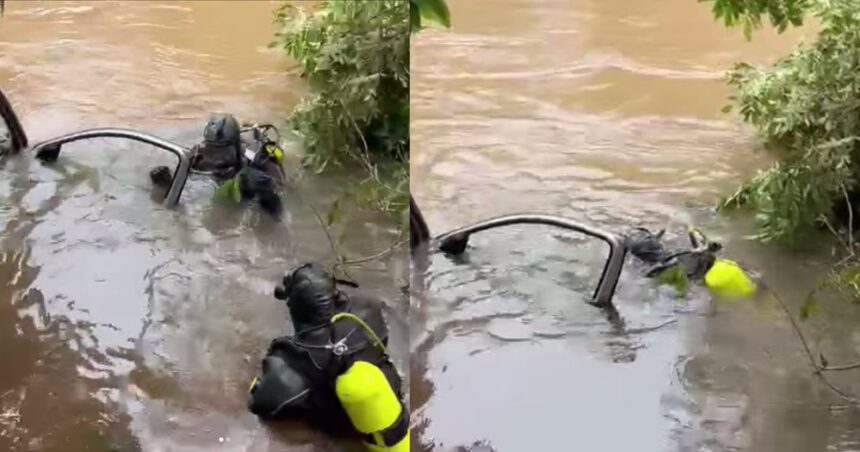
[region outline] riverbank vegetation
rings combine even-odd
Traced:
[[[730,26],[742,26],[747,37],[766,20],[781,31],[791,26],[800,26],[809,18],[821,24],[815,42],[800,45],[791,53],[766,69],[739,62],[729,74],[729,83],[735,90],[734,103],[744,121],[755,127],[780,159],[776,165],[760,173],[723,201],[721,208],[747,207],[755,211],[759,239],[793,245],[816,242],[809,238],[820,231],[831,231],[844,246],[845,258],[837,267],[830,282],[849,292],[853,300],[860,300],[860,274],[854,239],[855,208],[860,200],[860,67],[860,0],[699,0],[712,4],[714,15]]]
[[[332,166],[356,165],[361,168],[366,177],[356,186],[346,188],[343,192],[361,203],[400,217],[404,228],[408,221],[409,165],[409,127],[410,33],[421,29],[422,19],[448,26],[448,10],[443,0],[386,0],[372,1],[350,0],[325,0],[306,10],[285,2],[274,13],[279,30],[273,45],[298,62],[302,77],[308,81],[313,95],[297,107],[289,119],[290,125],[303,140],[305,166],[320,172]]]
[[[806,0],[714,0],[714,13],[729,25],[742,24],[747,34],[761,24],[765,15],[779,30],[803,24],[805,17],[815,17],[822,26],[815,43],[801,45],[770,68],[758,68],[739,62],[730,73],[729,80],[737,94],[734,98],[743,119],[757,129],[780,158],[778,164],[754,178],[725,200],[724,207],[750,206],[759,212],[756,218],[761,240],[796,244],[822,228],[837,229],[848,224],[848,203],[853,205],[852,194],[857,191],[857,177],[860,172],[859,145],[860,126],[860,3],[855,0],[836,0],[825,2]]]
[[[353,187],[347,187],[344,192],[361,202],[388,213],[402,215],[408,207],[409,113],[409,5],[403,0],[383,0],[370,2],[355,0],[327,0],[304,7],[284,3],[275,11],[276,23],[279,28],[273,46],[282,50],[299,64],[301,76],[308,82],[312,95],[296,108],[289,119],[289,124],[302,140],[305,166],[319,172],[333,166],[358,165],[364,173],[364,179]]]
[[[805,319],[814,312],[825,292],[838,300],[860,303],[860,259],[853,232],[858,223],[856,208],[860,202],[860,0],[698,0],[712,4],[714,15],[728,26],[742,26],[748,39],[766,21],[781,31],[813,18],[818,24],[818,34],[813,42],[801,44],[770,67],[759,68],[740,62],[730,71],[728,81],[736,92],[732,99],[744,121],[756,128],[779,159],[778,163],[754,177],[721,202],[722,209],[748,208],[754,211],[759,240],[797,246],[803,244],[815,246],[826,242],[812,239],[823,231],[829,231],[841,245],[839,251],[842,255],[819,287],[808,296],[800,311],[800,318]],[[824,372],[860,369],[860,362],[847,365],[832,366],[822,355],[815,357],[785,303],[774,294],[787,314],[816,374],[832,389],[845,399],[858,404],[860,400],[836,387],[824,376]]]

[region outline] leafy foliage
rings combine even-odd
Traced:
[[[227,200],[231,200],[236,203],[241,202],[242,197],[240,187],[240,176],[238,173],[236,176],[222,183],[215,191],[215,197],[218,199]]]
[[[860,264],[855,262],[846,265],[838,271],[834,272],[831,276],[830,286],[839,292],[842,297],[849,300],[854,303],[860,302]]]
[[[764,16],[768,17],[771,24],[781,32],[785,30],[789,25],[796,26],[802,25],[805,14],[812,8],[813,2],[809,0],[699,0],[700,3],[713,3],[713,12],[716,18],[723,20],[726,26],[731,27],[742,25],[747,38],[751,37],[752,30],[760,27]]]
[[[450,12],[444,0],[410,0],[411,27],[413,32],[420,30],[423,26],[423,21],[434,23],[450,29]]]
[[[680,265],[674,265],[665,269],[657,275],[657,280],[658,284],[672,287],[678,295],[682,295],[686,293],[689,288],[690,283],[685,270],[683,266],[679,264]]]
[[[730,73],[729,82],[737,91],[735,99],[744,120],[757,128],[772,146],[780,152],[781,162],[760,174],[724,201],[722,207],[750,206],[758,211],[759,238],[766,241],[775,240],[795,244],[825,221],[834,221],[834,208],[845,203],[844,197],[855,190],[860,167],[857,138],[860,134],[860,9],[857,0],[833,0],[827,4],[796,0],[767,1],[763,0],[730,1],[717,0],[714,8],[731,24],[739,20],[757,27],[762,15],[768,13],[775,24],[800,24],[804,10],[812,12],[820,19],[822,27],[815,44],[800,47],[768,69],[760,69],[741,63]]]
[[[290,119],[291,126],[303,139],[305,165],[322,172],[328,165],[360,164],[367,172],[367,179],[362,185],[375,184],[387,197],[368,199],[372,205],[390,212],[398,212],[408,208],[409,112],[409,38],[410,34],[409,5],[405,0],[325,0],[312,12],[285,3],[276,10],[276,23],[281,27],[272,46],[280,48],[299,63],[302,77],[307,80],[314,95],[296,108]],[[387,193],[399,189],[401,193]]]

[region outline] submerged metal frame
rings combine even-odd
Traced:
[[[32,147],[38,159],[48,162],[54,162],[58,157],[62,145],[77,141],[95,138],[123,138],[145,143],[166,151],[176,156],[179,160],[174,172],[173,180],[163,202],[166,207],[172,207],[177,204],[189,175],[194,152],[190,149],[156,136],[135,130],[118,128],[96,128],[71,133],[38,143]]]
[[[432,238],[426,222],[414,199],[410,196],[410,219],[411,245],[413,256],[420,261],[425,254],[419,251],[429,246],[428,251],[440,251],[448,254],[459,255],[465,252],[469,237],[476,233],[496,228],[522,224],[547,225],[577,232],[599,239],[609,245],[609,255],[590,303],[595,306],[614,311],[612,300],[624,265],[627,249],[623,239],[615,234],[562,217],[540,214],[515,214],[493,218],[459,228]]]
[[[523,224],[542,225],[552,226],[577,232],[599,239],[607,244],[610,250],[597,287],[592,297],[591,304],[600,307],[610,307],[622,270],[626,254],[626,248],[621,239],[614,234],[561,217],[541,214],[515,214],[490,219],[456,229],[436,237],[435,241],[439,244],[439,250],[453,254],[459,254],[463,252],[469,237],[476,233],[507,226]]]
[[[191,165],[195,152],[188,148],[156,136],[135,130],[119,128],[94,128],[71,133],[41,142],[33,146],[36,157],[45,162],[54,162],[58,157],[63,144],[93,138],[123,138],[149,144],[174,155],[178,158],[178,163],[174,171],[170,187],[163,202],[166,207],[173,207],[178,203],[191,169]],[[17,154],[28,147],[29,143],[27,136],[11,104],[5,95],[0,89],[0,117],[5,123],[9,131],[11,142],[11,154]]]
[[[16,154],[28,146],[28,139],[18,118],[13,109],[11,104],[5,95],[0,89],[0,114],[8,129],[10,136],[12,146],[11,153]]]

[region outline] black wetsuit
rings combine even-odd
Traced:
[[[191,165],[193,170],[210,174],[219,185],[237,176],[242,200],[256,200],[264,211],[275,217],[280,217],[283,210],[282,201],[280,197],[286,178],[282,167],[274,158],[270,158],[262,148],[265,144],[255,139],[248,140],[242,138],[238,122],[232,115],[218,114],[211,116],[204,129],[204,141],[194,147],[194,160]],[[172,181],[172,175],[168,167],[160,166],[151,170],[150,175],[152,181],[157,187],[168,188]],[[255,154],[254,160],[250,160],[244,155],[243,148],[251,149]]]
[[[346,319],[331,324],[331,317],[338,312],[349,312],[361,318],[376,334],[387,347],[388,332],[379,301],[353,294],[349,295],[336,288],[332,278],[317,266],[305,266],[292,273],[305,272],[289,282],[285,281],[285,287],[293,286],[293,290],[282,290],[289,295],[288,303],[296,334],[277,338],[272,341],[263,360],[261,376],[249,395],[248,406],[251,411],[261,417],[269,419],[291,418],[304,419],[317,428],[335,435],[356,435],[355,431],[335,392],[335,379],[357,360],[370,362],[382,370],[398,397],[401,398],[401,378],[387,355],[374,345],[374,341],[359,324]],[[313,282],[297,288],[302,282],[315,278]],[[342,349],[333,346],[339,343],[346,345]]]
[[[690,239],[692,249],[680,251],[670,251],[664,244],[662,240],[665,230],[662,230],[655,234],[644,228],[636,228],[625,236],[625,245],[632,255],[651,266],[646,273],[648,277],[653,277],[672,267],[680,266],[688,277],[697,280],[701,280],[716,260],[715,253],[721,249],[721,245],[715,242],[702,244],[691,234]]]

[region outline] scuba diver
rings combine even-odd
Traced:
[[[283,151],[277,144],[280,139],[277,129],[270,124],[245,126],[241,127],[234,116],[227,114],[212,114],[204,129],[203,141],[192,148],[195,154],[192,164],[193,172],[212,176],[219,185],[218,194],[222,197],[231,198],[238,203],[244,200],[255,200],[264,211],[276,218],[281,216],[283,209],[280,193],[285,185],[286,177],[282,165]],[[155,186],[164,189],[169,189],[173,178],[170,169],[164,165],[150,169],[150,179]],[[278,137],[272,139],[268,134],[274,130]],[[250,138],[241,135],[249,132]]]
[[[401,378],[387,354],[388,330],[379,301],[354,293],[345,293],[337,284],[357,286],[351,283],[335,279],[325,268],[316,264],[303,264],[284,276],[282,285],[275,289],[275,298],[286,301],[295,333],[277,338],[272,341],[262,362],[262,372],[249,387],[248,404],[249,410],[264,420],[303,419],[316,428],[337,436],[359,436],[373,451],[409,451],[409,417],[401,396]]]
[[[756,285],[741,267],[736,262],[716,257],[722,249],[722,244],[718,242],[710,242],[702,232],[695,228],[689,228],[688,235],[691,248],[678,251],[669,251],[662,241],[666,229],[661,230],[655,234],[645,228],[634,229],[623,237],[625,246],[631,254],[644,263],[650,266],[645,272],[646,277],[674,281],[682,280],[681,286],[685,287],[688,280],[703,282],[713,293],[730,298],[748,297],[755,293]]]

